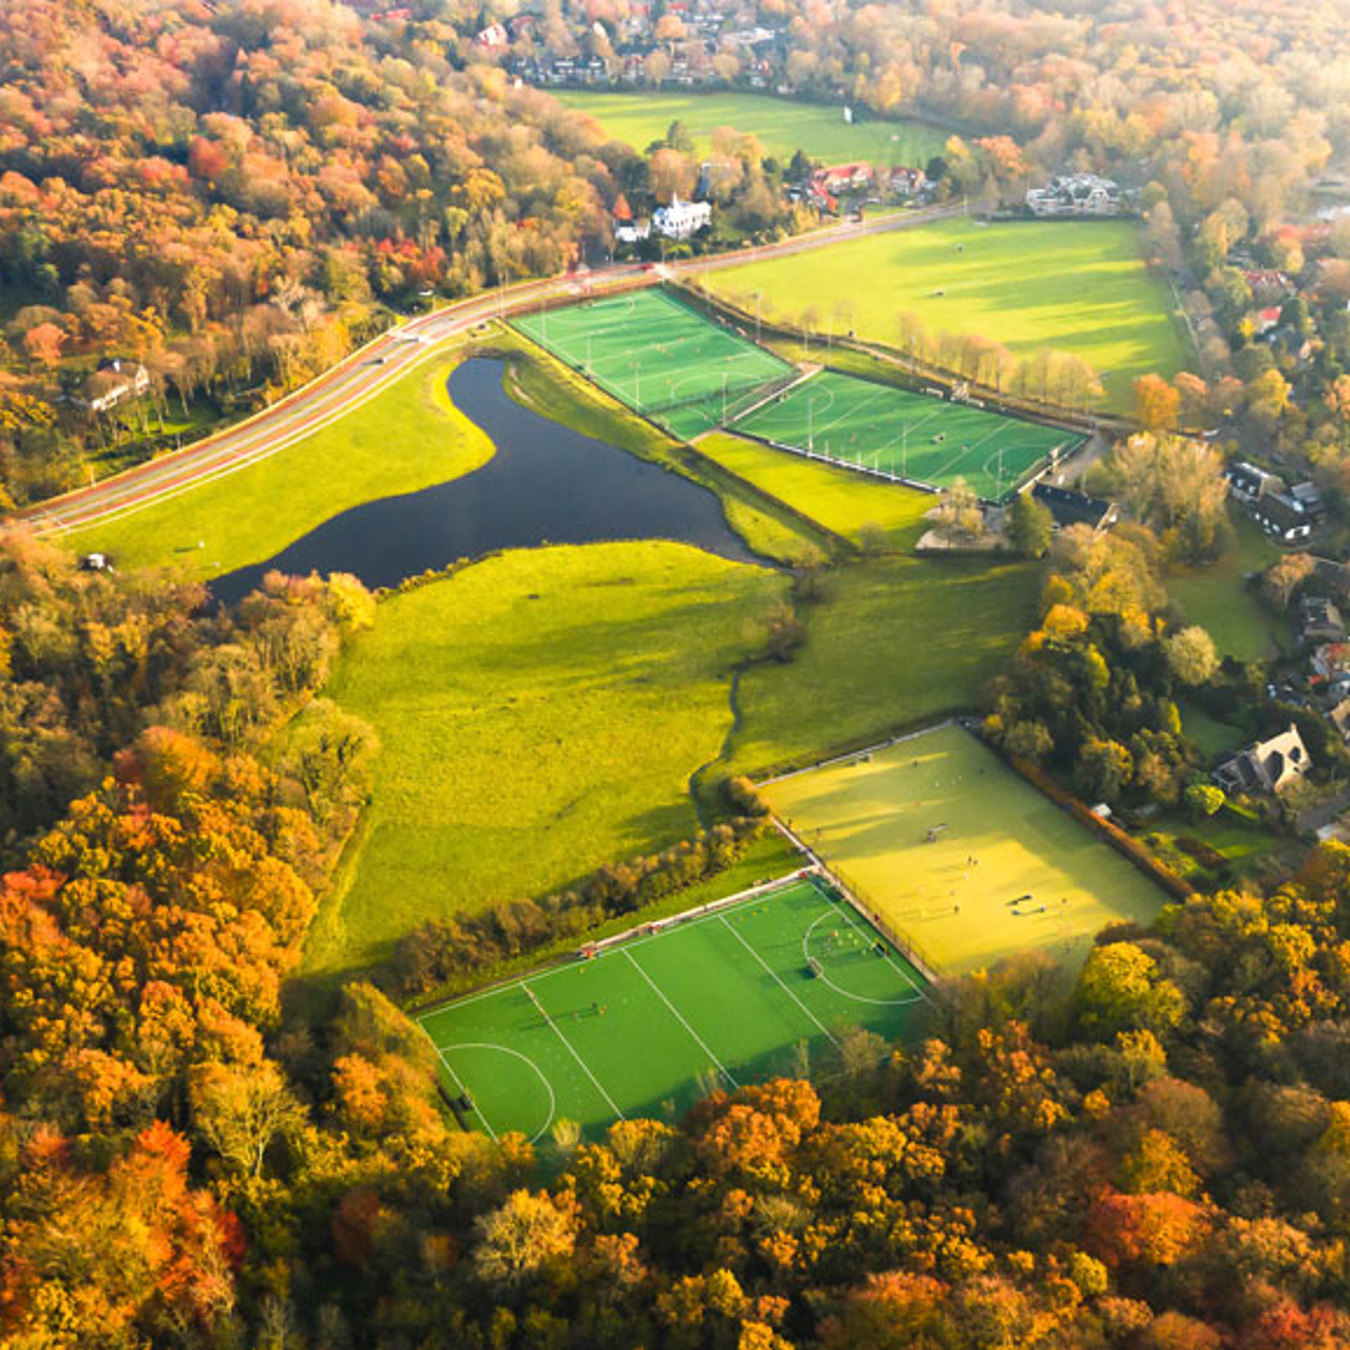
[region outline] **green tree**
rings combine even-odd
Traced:
[[[1203,628],[1193,625],[1183,629],[1165,639],[1163,644],[1168,666],[1175,678],[1185,685],[1196,686],[1207,683],[1218,669],[1219,659],[1213,640]]]
[[[1030,558],[1040,558],[1049,550],[1053,529],[1053,518],[1049,510],[1032,496],[1030,490],[1016,495],[1010,509],[1008,530],[1010,540],[1015,550],[1022,556]]]
[[[1156,961],[1135,943],[1118,942],[1095,948],[1082,969],[1075,994],[1075,1003],[1079,1024],[1088,1032],[1102,1038],[1142,1028],[1161,1034],[1171,1031],[1180,1025],[1188,1011],[1185,996],[1173,982],[1161,976]]]

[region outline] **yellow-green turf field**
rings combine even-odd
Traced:
[[[971,734],[949,724],[874,753],[771,782],[763,789],[773,809],[870,906],[943,975],[966,974],[1033,947],[1043,949],[1070,966],[1082,962],[1096,933],[1113,921],[1151,922],[1165,902],[1163,894],[1131,864],[1014,773]]]
[[[591,957],[568,960],[429,1012],[419,1019],[440,1057],[443,1080],[453,1096],[468,1092],[473,1106],[464,1119],[496,1138],[512,1130],[539,1142],[559,1120],[573,1121],[593,1137],[618,1118],[675,1118],[710,1088],[729,1089],[802,1068],[829,1073],[836,1049],[855,1026],[894,1040],[917,1022],[925,998],[922,977],[830,888],[812,879],[799,879],[728,905],[671,919]]]
[[[860,337],[898,346],[898,314],[918,313],[930,334],[977,335],[1000,342],[1017,356],[1029,356],[1042,348],[1071,352],[1089,363],[1104,379],[1106,407],[1123,412],[1131,407],[1133,378],[1152,371],[1171,377],[1191,359],[1165,280],[1148,271],[1141,257],[1137,224],[1129,221],[1009,222],[985,226],[958,218],[918,228],[873,235],[807,253],[715,272],[707,280],[715,293],[753,312],[758,291],[774,317],[797,323],[811,311],[815,328],[854,329]]]
[[[942,153],[950,133],[918,122],[866,120],[845,123],[842,108],[747,93],[635,93],[596,91],[560,91],[555,95],[563,105],[592,115],[610,138],[624,141],[640,152],[655,140],[664,139],[672,122],[683,121],[702,155],[711,151],[714,132],[723,127],[757,135],[766,153],[787,161],[799,148],[812,158],[833,162],[865,160],[877,165],[923,167],[931,158]]]
[[[819,461],[805,459],[735,435],[715,432],[698,439],[697,449],[703,455],[835,533],[859,543],[868,543],[874,535],[893,546],[912,547],[927,527],[922,517],[937,504],[932,494],[884,482]]]

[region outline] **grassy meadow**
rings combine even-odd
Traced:
[[[1236,534],[1236,547],[1209,567],[1178,570],[1165,580],[1169,596],[1187,623],[1199,624],[1209,632],[1221,655],[1230,655],[1242,661],[1265,661],[1276,656],[1282,624],[1244,584],[1247,574],[1262,571],[1280,556],[1280,550],[1243,512],[1231,512]]]
[[[358,638],[344,655],[326,693],[374,726],[382,742],[363,842],[312,934],[307,965],[320,970],[363,964],[384,955],[392,941],[426,919],[503,900],[542,895],[601,866],[690,836],[699,826],[690,790],[691,774],[718,756],[732,721],[729,693],[730,668],[763,640],[764,619],[786,591],[786,579],[770,571],[727,562],[682,545],[642,542],[515,552],[486,560],[448,579],[392,598],[381,605],[375,630]]]
[[[1185,366],[1189,353],[1172,312],[1171,294],[1162,278],[1150,275],[1139,253],[1136,224],[1128,221],[1076,222],[1013,222],[983,226],[963,218],[914,229],[870,236],[806,254],[747,265],[712,274],[708,283],[718,296],[753,309],[756,291],[774,316],[791,321],[814,309],[817,323],[893,345],[898,343],[897,315],[908,310],[921,316],[931,333],[974,334],[999,341],[1017,356],[1028,356],[1043,348],[1068,351],[1088,362],[1105,380],[1105,407],[1126,412],[1131,404],[1133,378],[1154,371],[1170,377]]]
[[[374,499],[419,490],[469,473],[492,458],[492,442],[451,405],[445,382],[462,354],[449,350],[409,372],[344,417],[281,451],[124,517],[64,537],[78,551],[98,550],[111,554],[122,568],[179,564],[199,578],[208,579],[265,560],[339,512]]]
[[[821,598],[798,608],[808,627],[806,641],[790,664],[764,663],[746,671],[739,682],[740,719],[726,768],[735,773],[761,773],[806,763],[833,747],[862,744],[895,728],[971,706],[985,681],[996,674],[1036,619],[1037,568],[1025,563],[990,564],[965,559],[881,557],[836,567],[820,577]]]
[[[837,534],[864,545],[882,538],[891,547],[911,548],[927,527],[922,517],[937,503],[934,496],[771,448],[730,434],[713,432],[697,442],[698,452]]]
[[[922,166],[942,152],[950,133],[917,122],[871,120],[845,123],[841,107],[820,105],[749,93],[614,92],[581,90],[556,92],[555,97],[567,107],[587,113],[599,123],[610,138],[624,142],[641,152],[654,141],[665,138],[672,121],[684,121],[701,155],[710,152],[714,132],[725,127],[757,135],[767,153],[786,161],[800,148],[811,158],[837,163],[863,159],[881,166]]]

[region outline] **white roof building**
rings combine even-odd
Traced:
[[[659,234],[671,239],[686,240],[711,223],[712,206],[706,202],[683,202],[676,195],[668,206],[660,207],[653,213],[652,226]]]

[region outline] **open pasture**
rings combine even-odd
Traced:
[[[540,1141],[559,1120],[573,1121],[593,1136],[618,1119],[641,1116],[673,1119],[711,1088],[731,1089],[787,1071],[831,1066],[831,1053],[852,1026],[894,1038],[913,1024],[924,1000],[922,977],[839,896],[814,879],[797,879],[737,901],[650,925],[652,931],[436,1009],[419,1020],[439,1053],[446,1085],[454,1096],[468,1091],[474,1107],[465,1118],[495,1138],[512,1129]]]
[[[843,108],[742,92],[688,93],[670,91],[617,92],[586,90],[559,90],[554,95],[565,106],[591,115],[610,138],[622,140],[641,153],[654,141],[665,137],[673,121],[683,122],[701,156],[712,151],[714,133],[723,127],[757,136],[765,152],[787,162],[799,148],[810,157],[830,162],[866,160],[878,166],[922,166],[943,151],[949,132],[917,122],[866,119],[860,115],[852,123],[844,121]]]
[[[1151,922],[1165,901],[1161,892],[1127,861],[1020,778],[974,736],[951,724],[900,741],[866,759],[856,757],[767,783],[762,788],[773,809],[857,895],[943,975],[965,974],[1034,947],[1046,950],[1068,966],[1083,961],[1096,933],[1113,921]]]
[[[948,489],[961,478],[983,499],[1001,501],[1037,466],[1052,454],[1068,451],[1080,439],[1070,432],[827,370],[804,380],[764,402],[734,423],[738,432],[877,475]]]
[[[975,335],[1003,344],[1015,357],[1029,357],[1041,350],[1067,351],[1088,363],[1103,380],[1102,408],[1127,413],[1132,405],[1132,380],[1151,371],[1170,378],[1193,359],[1165,279],[1145,266],[1137,224],[1131,221],[1030,221],[984,224],[957,218],[911,229],[866,236],[805,254],[750,264],[713,273],[708,280],[713,292],[752,313],[759,294],[763,315],[810,326],[817,333],[855,331],[860,338],[900,347],[900,314],[917,314],[931,337]]]
[[[520,331],[628,407],[663,424],[676,435],[686,439],[719,424],[740,395],[791,376],[791,366],[723,325],[713,323],[661,290],[649,289],[633,293],[520,316],[512,323]]]

